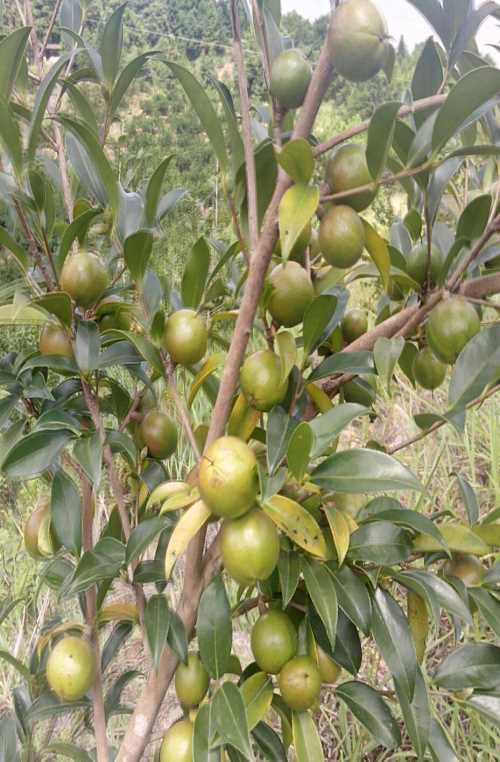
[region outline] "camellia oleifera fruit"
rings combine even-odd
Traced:
[[[278,674],[287,662],[295,656],[297,648],[297,632],[291,620],[287,614],[279,610],[271,610],[260,616],[254,626],[251,635],[251,648],[256,662],[263,671],[270,674]]]
[[[474,307],[463,296],[454,296],[441,302],[431,311],[426,328],[428,343],[439,360],[446,364],[453,364],[462,350],[471,338],[480,331],[480,319]]]
[[[96,662],[94,652],[89,642],[80,637],[72,636],[66,636],[57,643],[52,650],[47,661],[46,674],[48,683],[52,691],[62,700],[68,702],[76,701],[84,697],[93,685],[96,677]]]
[[[331,684],[336,683],[340,676],[343,669],[334,661],[328,655],[321,647],[317,646],[317,654],[318,666],[322,683]]]
[[[198,478],[198,484],[201,496],[206,504],[215,515],[227,518],[236,518],[243,515],[255,504],[258,488],[257,460],[251,448],[239,438],[232,436],[223,436],[211,444],[201,459]]]
[[[202,318],[192,309],[182,309],[172,314],[166,322],[163,340],[163,344],[174,362],[184,366],[190,366],[200,361],[206,353],[208,340],[208,333],[206,325]]]
[[[356,82],[366,81],[376,75],[386,64],[390,50],[388,43],[388,32],[386,23],[384,18],[370,0],[347,0],[338,7],[333,16],[329,36],[329,47],[332,62],[338,72],[348,80]]]
[[[165,413],[157,409],[153,409],[146,413],[139,427],[139,432],[141,440],[148,449],[151,456],[160,459],[165,459],[175,452],[177,445],[178,438],[177,427],[170,417]]]
[[[299,50],[291,49],[282,52],[274,59],[271,70],[271,78],[270,89],[271,93],[279,102],[284,109],[294,109],[301,106],[305,98],[312,76],[311,67]]]
[[[106,267],[100,258],[94,253],[83,250],[66,258],[61,272],[60,281],[61,288],[69,294],[77,305],[86,308],[96,303],[109,284],[109,277]]]
[[[418,384],[428,390],[433,390],[439,387],[445,380],[447,370],[447,366],[438,359],[430,348],[426,347],[417,354],[413,362],[413,374]]]
[[[463,582],[465,586],[469,587],[480,586],[486,573],[486,570],[479,559],[475,556],[469,555],[457,555],[452,559],[445,562],[443,569],[444,575],[448,577],[457,577]]]
[[[63,356],[69,358],[73,358],[73,352],[70,339],[66,330],[59,324],[50,322],[45,324],[41,331],[39,341],[39,350],[41,355],[48,356]]]
[[[408,256],[407,263],[407,272],[422,288],[425,284],[427,279],[428,262],[429,256],[427,244],[419,244],[412,249]],[[436,246],[432,244],[431,249],[430,278],[430,284],[435,285],[440,275],[443,264],[443,257],[440,249]]]
[[[294,657],[285,664],[279,674],[278,681],[281,694],[284,701],[293,711],[305,711],[313,706],[319,697],[321,686],[321,677],[319,668],[313,658],[304,655]]]
[[[171,726],[165,735],[160,749],[159,762],[192,762],[193,756],[193,733],[194,727],[192,722],[186,718],[177,722]]]
[[[242,391],[250,405],[259,411],[266,412],[270,410],[277,404],[282,401],[286,394],[288,386],[288,381],[281,378],[281,360],[272,350],[261,350],[247,358],[240,371],[240,383]]]
[[[369,171],[364,146],[357,144],[348,144],[338,148],[326,165],[326,181],[330,188],[332,193],[343,193],[372,183],[373,179]],[[370,205],[376,196],[376,190],[368,190],[342,198],[341,204],[350,206],[358,212],[362,211]]]
[[[268,304],[268,309],[275,322],[286,327],[292,327],[302,322],[306,310],[314,296],[314,289],[309,275],[301,265],[295,262],[288,262],[274,268],[269,279],[272,289]]]
[[[350,268],[358,262],[363,252],[365,245],[365,235],[363,223],[354,209],[347,205],[339,205],[333,207],[326,212],[321,221],[319,233],[319,242],[321,252],[328,263],[336,268],[345,269]]]
[[[37,508],[32,512],[27,521],[24,528],[24,541],[25,547],[30,556],[36,560],[43,560],[53,555],[57,551],[58,545],[51,526],[51,519],[50,500],[47,498],[42,500]]]
[[[344,317],[341,324],[342,334],[346,344],[350,344],[358,339],[368,331],[368,318],[366,313],[364,310],[355,308],[347,312]]]
[[[241,517],[236,519],[224,521],[220,535],[220,544],[222,559],[225,569],[238,584],[247,586],[266,579],[271,575],[277,565],[280,551],[279,533],[271,519],[262,511],[258,509],[253,509]]]
[[[125,304],[117,295],[110,295],[101,301],[98,306],[97,311],[99,319],[99,326],[101,331],[110,330],[130,330],[132,323],[132,315],[130,306]]]
[[[176,694],[180,704],[186,708],[198,706],[204,698],[207,693],[209,686],[209,675],[201,660],[197,654],[193,653],[188,654],[187,664],[181,663],[178,666],[175,673],[175,686]]]
[[[371,376],[366,376],[362,378],[358,376],[344,384],[342,388],[344,399],[346,402],[359,404],[368,407],[374,404],[377,396],[376,381],[375,377]]]

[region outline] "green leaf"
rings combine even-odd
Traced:
[[[14,118],[8,103],[4,99],[0,98],[0,143],[8,157],[16,174],[19,176],[22,170],[23,160],[23,151],[20,132],[18,125]]]
[[[142,555],[160,533],[160,532],[168,527],[170,523],[169,520],[162,517],[155,517],[141,522],[131,533],[127,544],[126,553],[126,565],[130,565]]]
[[[188,654],[188,643],[185,628],[182,621],[175,611],[171,610],[170,613],[170,625],[168,633],[168,644],[171,649],[176,655],[180,662],[186,663]]]
[[[379,743],[388,748],[395,748],[401,744],[401,736],[399,727],[390,710],[378,692],[364,683],[357,681],[344,682],[336,688],[336,694],[338,698],[345,702],[355,717],[363,724]]]
[[[282,258],[288,260],[290,253],[303,230],[314,214],[318,206],[320,194],[319,188],[301,184],[296,184],[287,190],[281,200],[279,208],[279,222]]]
[[[88,436],[81,437],[75,444],[73,450],[73,455],[78,462],[93,485],[97,489],[100,483],[102,467],[102,445],[99,433],[95,432]]]
[[[489,219],[493,200],[490,194],[485,194],[476,197],[469,203],[462,213],[458,221],[456,232],[456,239],[463,238],[469,242],[480,237],[483,234]]]
[[[29,126],[28,137],[27,156],[30,161],[34,160],[40,136],[42,124],[49,101],[58,79],[62,71],[66,66],[70,58],[70,54],[65,54],[59,58],[45,76],[38,88]]]
[[[259,722],[252,732],[252,737],[267,762],[287,762],[287,755],[283,744],[278,734],[268,725],[263,722]]]
[[[324,565],[304,557],[302,560],[302,570],[307,590],[313,604],[324,625],[326,633],[332,650],[335,646],[336,634],[337,628],[338,608],[336,590],[333,578],[328,568]]]
[[[203,127],[207,134],[217,158],[223,170],[227,169],[228,160],[223,131],[219,119],[205,90],[190,72],[185,68],[167,60],[167,64],[173,73],[178,79],[190,101],[193,108],[197,114]]]
[[[385,169],[389,152],[393,141],[397,115],[401,107],[401,103],[396,101],[383,104],[377,108],[370,121],[368,132],[366,152],[367,163],[370,175],[375,181],[379,179]]]
[[[324,414],[316,416],[309,424],[314,436],[314,445],[312,449],[311,458],[313,459],[321,456],[338,436],[355,418],[369,414],[370,410],[362,405],[351,403],[345,403],[336,406]]]
[[[0,762],[7,762],[18,759],[18,755],[16,721],[13,715],[9,714],[5,714],[0,720]]]
[[[196,628],[201,659],[210,675],[215,679],[221,678],[228,670],[232,644],[232,634],[231,611],[224,583],[222,578],[219,574],[205,590],[201,598],[198,613]]]
[[[303,322],[303,331],[304,353],[305,357],[309,356],[314,349],[321,343],[326,329],[329,325],[338,305],[338,300],[337,296],[329,294],[322,294],[314,299],[305,311]]]
[[[410,536],[407,532],[391,523],[383,521],[377,521],[362,526],[352,534],[348,555],[351,559],[371,562],[380,565],[393,565],[405,560],[411,555],[412,545]]]
[[[460,129],[472,114],[497,94],[500,89],[500,71],[493,67],[485,66],[472,70],[460,79],[450,92],[445,102],[439,111],[434,126],[432,136],[432,148],[434,153],[440,151],[443,147]]]
[[[72,324],[73,314],[71,298],[66,292],[60,291],[53,291],[42,296],[32,301],[30,305],[40,307],[46,312],[56,317],[65,327],[70,328]]]
[[[432,719],[426,685],[419,667],[416,674],[415,690],[412,701],[409,701],[405,691],[401,690],[400,686],[396,682],[396,690],[399,702],[403,715],[407,732],[411,739],[415,751],[419,760],[423,760],[428,743]]]
[[[210,355],[195,376],[191,385],[187,402],[189,407],[191,407],[198,392],[203,386],[205,382],[216,370],[224,365],[226,360],[226,353],[218,353]]]
[[[431,721],[429,740],[429,748],[434,762],[460,762],[454,751],[447,735],[444,731],[441,725],[434,717]]]
[[[117,213],[119,200],[117,179],[113,169],[106,156],[97,138],[90,128],[67,117],[59,116],[58,118],[61,123],[73,136],[76,142],[83,151],[87,170],[96,175],[102,185],[105,196],[98,199],[103,204],[108,203],[114,215]]]
[[[378,375],[385,381],[388,392],[389,392],[392,378],[394,371],[403,351],[405,345],[405,341],[403,337],[394,338],[390,339],[385,337],[381,337],[376,340],[373,352]]]
[[[372,608],[371,599],[367,589],[361,578],[349,567],[349,566],[345,565],[340,569],[336,570],[332,573],[337,593],[339,605],[347,617],[365,634],[369,632],[372,616]]]
[[[99,128],[94,110],[92,104],[88,99],[77,87],[67,80],[64,82],[64,90],[68,93],[69,97],[81,120],[88,127],[97,135],[99,132]]]
[[[80,493],[75,483],[64,471],[58,470],[54,476],[51,495],[51,522],[56,535],[60,543],[76,556],[80,556],[82,537],[82,510]]]
[[[301,573],[300,558],[296,552],[282,549],[280,555],[278,563],[278,570],[280,582],[280,586],[282,595],[282,603],[283,609],[287,607],[294,595],[296,591]]]
[[[233,176],[236,177],[238,170],[244,163],[244,145],[240,133],[238,120],[230,90],[224,83],[214,78],[209,79],[217,91],[221,101],[225,116],[230,144],[231,161],[233,172]]]
[[[208,275],[210,263],[210,249],[206,240],[204,237],[200,237],[194,245],[186,262],[182,279],[181,292],[183,305],[188,308],[197,309],[201,303]]]
[[[310,455],[314,440],[314,436],[310,426],[305,420],[296,427],[291,436],[288,444],[287,455],[287,461],[289,470],[298,482],[302,481],[306,472],[309,463]]]
[[[138,230],[127,237],[124,242],[124,259],[133,279],[139,282],[143,280],[152,251],[154,240],[152,233],[146,230]]]
[[[116,79],[118,72],[122,53],[123,41],[123,17],[126,7],[126,2],[115,10],[106,23],[103,33],[99,50],[101,56],[104,79],[110,91]]]
[[[297,348],[294,336],[288,331],[281,331],[276,335],[275,340],[277,353],[279,354],[281,366],[281,380],[284,382],[289,376],[297,360]]]
[[[468,403],[478,398],[489,385],[500,379],[500,322],[482,330],[468,342],[460,354],[453,369],[449,390],[449,402],[455,410],[463,409]]]
[[[396,601],[386,592],[379,587],[375,593],[372,623],[372,632],[378,647],[396,683],[411,702],[414,693],[416,676],[418,667],[414,645],[408,621]]]
[[[29,669],[17,659],[8,652],[0,649],[0,660],[6,661],[10,666],[14,667],[19,674],[29,683],[31,680],[31,674]]]
[[[84,592],[101,581],[114,578],[123,566],[125,561],[125,546],[117,540],[111,537],[107,537],[98,541],[93,550],[84,553],[73,574],[66,582],[63,588],[63,594],[68,597]]]
[[[219,689],[213,699],[213,708],[215,724],[224,742],[229,744],[242,753],[246,760],[254,761],[249,735],[247,719],[245,707],[241,693],[233,683],[226,682]]]
[[[24,480],[31,479],[43,473],[55,463],[59,455],[72,437],[72,433],[66,430],[40,431],[29,434],[16,442],[8,452],[2,464],[2,470],[5,476],[10,479],[20,479]]]
[[[115,115],[125,94],[132,83],[142,71],[146,63],[151,57],[159,55],[158,51],[150,51],[136,57],[127,64],[120,73],[112,90],[109,103],[110,112],[111,116]]]
[[[439,666],[434,675],[434,681],[440,687],[453,692],[461,691],[470,688],[482,690],[490,690],[496,688],[500,683],[500,647],[485,643],[479,643],[462,646],[450,654]]]
[[[470,588],[468,592],[482,615],[497,637],[500,638],[500,600],[491,593],[484,589],[478,588]]]
[[[500,729],[500,696],[498,695],[474,693],[466,702],[466,706],[472,708],[480,713],[484,717],[492,723],[496,728]]]
[[[297,758],[297,762],[324,762],[324,756],[320,736],[314,720],[309,712],[292,712],[293,743]]]
[[[374,365],[373,354],[368,351],[356,352],[344,351],[332,355],[322,362],[313,372],[308,380],[311,381],[317,381],[335,374],[341,374],[346,373],[360,375],[373,373],[375,368]]]
[[[314,157],[310,143],[304,137],[287,142],[282,150],[276,153],[276,157],[278,162],[282,168],[292,179],[295,183],[308,185],[314,173]]]
[[[286,454],[288,443],[292,434],[298,423],[295,419],[290,417],[281,406],[275,406],[270,412],[268,416],[267,435],[267,462],[269,474],[271,477],[281,464]]]
[[[366,220],[362,220],[365,231],[365,246],[368,253],[380,274],[385,291],[388,288],[391,265],[389,250],[387,243]]]
[[[98,208],[91,208],[76,217],[66,228],[64,232],[59,246],[59,250],[57,254],[57,266],[60,271],[74,241],[78,238],[81,244],[84,240],[87,232],[93,219],[103,211]]]
[[[440,57],[435,43],[432,37],[429,37],[423,48],[414,71],[412,82],[412,95],[415,100],[426,98],[436,93],[442,85],[443,79],[443,69]],[[414,117],[417,127],[420,127],[426,119],[427,113],[425,112],[415,113]]]
[[[126,338],[136,349],[144,359],[154,370],[163,375],[163,366],[160,354],[157,348],[146,338],[131,331],[121,331],[114,331],[112,336],[122,337]]]
[[[275,495],[261,504],[264,511],[284,533],[288,535],[292,541],[311,554],[320,558],[325,558],[326,552],[326,544],[321,531],[316,521],[309,512],[298,503],[281,495]]]
[[[426,516],[415,511],[402,508],[395,508],[377,512],[377,514],[367,519],[370,521],[388,521],[420,533],[426,534],[434,538],[442,547],[446,551],[447,545],[438,527]]]
[[[24,249],[15,241],[4,227],[0,226],[0,246],[2,246],[9,250],[24,273],[29,268],[30,262],[28,255]]]
[[[450,551],[457,553],[462,553],[476,555],[487,555],[490,551],[488,544],[466,526],[459,524],[447,523],[439,526],[440,531],[443,538],[446,542]],[[432,537],[427,534],[425,535],[417,535],[413,542],[414,551],[423,553],[442,551],[442,546]]]
[[[479,522],[479,506],[476,494],[467,479],[462,474],[457,474],[456,477],[461,497],[466,510],[470,526],[473,526]]]
[[[145,193],[145,198],[144,217],[145,221],[148,226],[155,226],[158,215],[158,208],[161,196],[162,187],[166,173],[174,155],[172,154],[164,159],[157,168],[149,180]]]
[[[0,97],[8,102],[25,56],[25,51],[29,36],[31,31],[31,27],[23,27],[16,30],[6,37],[0,43]]]
[[[249,730],[253,730],[258,723],[265,717],[271,705],[273,697],[273,687],[272,682],[269,676],[262,672],[257,672],[251,676],[241,684],[240,689],[246,711]]]
[[[329,457],[313,471],[311,478],[314,483],[329,490],[346,493],[366,493],[395,490],[411,490],[422,491],[423,487],[411,471],[392,457],[384,453],[366,449],[353,449],[337,453]]]
[[[219,762],[220,756],[218,749],[212,749],[216,734],[214,718],[213,704],[209,702],[201,705],[197,710],[194,722],[193,739],[193,762]]]
[[[144,625],[148,644],[152,660],[156,670],[158,669],[161,658],[167,646],[170,621],[170,613],[167,601],[164,595],[159,594],[151,596],[148,601],[144,613]]]
[[[80,321],[77,327],[75,345],[75,358],[82,374],[87,375],[99,367],[99,356],[101,341],[100,334],[95,321]]]

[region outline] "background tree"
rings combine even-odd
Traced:
[[[500,635],[497,550],[500,543],[497,509],[481,515],[476,495],[463,473],[455,475],[468,521],[443,512],[430,516],[419,509],[433,482],[424,485],[396,454],[448,425],[464,432],[467,412],[498,392],[500,377],[498,303],[489,299],[500,292],[497,157],[499,71],[480,58],[472,39],[486,15],[500,15],[495,3],[453,10],[437,4],[429,20],[438,35],[422,47],[404,99],[377,103],[394,68],[394,53],[383,20],[370,0],[349,0],[308,31],[304,51],[291,49],[280,30],[280,2],[253,2],[245,17],[236,0],[207,7],[205,31],[231,27],[233,62],[228,87],[185,42],[197,73],[153,50],[124,61],[124,5],[103,20],[90,4],[64,0],[36,15],[28,2],[19,26],[0,42],[0,133],[4,205],[0,241],[20,276],[5,289],[0,321],[40,330],[38,345],[7,350],[0,364],[1,470],[10,484],[40,483],[38,499],[24,528],[25,550],[40,563],[40,584],[54,592],[54,618],[42,621],[27,662],[4,650],[0,656],[22,679],[0,728],[5,759],[37,760],[52,756],[129,762],[144,759],[163,700],[172,679],[185,716],[170,728],[156,752],[160,760],[284,759],[291,745],[299,762],[325,757],[314,717],[322,683],[335,684],[335,695],[383,748],[400,748],[402,726],[418,758],[457,758],[433,706],[435,692],[498,725],[500,650],[491,640],[474,640],[473,616]],[[217,173],[212,209],[224,228],[221,238],[201,236],[193,223],[180,275],[154,265],[165,234],[161,221],[176,214],[183,191],[167,182],[173,158],[167,154],[152,169],[149,155],[139,168],[129,161],[133,144],[115,129],[134,79],[150,73],[180,87],[193,109],[201,162],[211,162],[201,179]],[[426,411],[415,419],[422,433],[389,448],[372,438],[362,448],[339,445],[339,436],[359,419],[373,416],[376,398],[394,386],[401,373],[428,390],[449,379],[448,403],[441,412]],[[322,140],[314,132],[323,100],[358,92],[375,76],[370,118]],[[151,669],[129,707],[122,695],[139,671],[120,668],[120,653],[134,631],[150,656]],[[408,207],[385,238],[378,229],[377,193],[397,185],[403,187]],[[452,620],[457,641],[438,665],[425,665],[429,627],[440,623],[442,610]],[[358,677],[362,660],[377,652],[391,675],[394,688],[387,692]],[[243,671],[233,648],[233,624],[249,615],[253,661]],[[346,307],[358,280],[374,284],[373,317]],[[204,21],[179,3],[168,17],[178,38],[184,21],[196,41]],[[262,72],[247,68],[242,35],[261,50]],[[111,719],[130,714],[114,749],[110,742]],[[65,49],[49,67],[45,60],[54,34]],[[202,393],[209,402],[201,421],[193,406]],[[78,716],[84,724],[68,729],[57,718]],[[295,17],[286,20],[288,34],[303,34]],[[266,107],[249,100],[249,72],[256,101],[266,93]],[[2,621],[18,604],[14,598],[2,605]],[[190,453],[182,462],[172,457],[181,447]],[[197,652],[187,649],[196,633]]]

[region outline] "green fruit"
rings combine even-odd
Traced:
[[[299,50],[291,49],[282,52],[274,59],[271,70],[270,92],[279,102],[284,109],[294,109],[301,106],[305,98],[312,76],[311,67]]]
[[[315,661],[309,656],[297,656],[285,664],[280,673],[278,679],[280,691],[283,699],[288,706],[294,711],[305,711],[313,706],[319,697],[321,686],[321,677],[319,669]]]
[[[189,720],[185,719],[177,722],[171,726],[164,737],[160,750],[159,762],[192,762],[193,756],[193,723]]]
[[[108,286],[109,278],[107,271],[102,261],[96,254],[83,250],[76,254],[67,257],[63,266],[60,278],[60,287],[69,294],[77,305],[86,308],[96,303]]]
[[[281,381],[281,360],[272,350],[262,350],[251,355],[245,362],[240,371],[240,382],[241,388],[249,404],[257,410],[263,412],[269,411],[285,397],[288,386],[288,380]]]
[[[130,330],[132,322],[132,317],[130,307],[126,306],[118,296],[114,295],[110,295],[99,303],[97,310],[97,314],[99,321],[99,326],[101,331],[110,330]]]
[[[25,547],[30,556],[36,560],[43,560],[54,555],[58,548],[58,544],[53,532],[51,525],[51,518],[50,503],[49,499],[44,499],[39,507],[32,512],[25,525],[23,534]]]
[[[186,708],[198,706],[204,698],[208,691],[210,679],[208,673],[198,655],[194,653],[189,653],[187,664],[180,663],[177,668],[175,674],[175,686],[176,694],[180,704]]]
[[[343,669],[335,662],[317,645],[318,666],[322,683],[332,684],[336,683],[340,676]]]
[[[480,331],[480,320],[474,307],[464,298],[460,296],[454,296],[439,303],[431,312],[427,324],[427,336],[430,347],[440,361],[447,364],[453,364],[462,350],[470,339]]]
[[[289,255],[289,260],[298,262],[303,266],[305,262],[305,253],[311,239],[311,223],[309,222],[303,229],[293,247]],[[281,242],[279,238],[275,248],[276,255],[281,257]]]
[[[365,149],[361,144],[349,144],[339,147],[327,164],[326,171],[326,180],[333,194],[348,191],[355,188],[361,187],[373,182],[367,165]],[[349,196],[342,199],[342,205],[348,205],[358,212],[367,208],[375,198],[377,191],[371,190]]]
[[[39,343],[39,350],[41,355],[48,356],[52,355],[63,356],[69,358],[73,358],[73,351],[70,339],[65,329],[61,326],[55,323],[48,323],[43,326],[40,334]]]
[[[334,13],[329,35],[329,47],[332,62],[338,73],[350,81],[357,82],[365,81],[376,75],[384,66],[388,58],[389,48],[387,41],[388,35],[387,26],[384,18],[370,0],[348,0],[338,7]]]
[[[407,265],[407,273],[422,287],[425,285],[427,277],[428,255],[428,249],[426,244],[421,244],[414,247],[408,256]],[[431,246],[431,285],[435,284],[440,276],[443,263],[443,257],[440,250],[435,246]]]
[[[435,355],[431,349],[427,347],[420,351],[415,357],[413,364],[413,374],[418,384],[428,390],[433,390],[439,387],[445,379],[446,375],[446,365],[437,359]]]
[[[343,345],[343,335],[342,331],[341,326],[337,326],[331,334],[328,339],[328,345],[330,349],[333,353],[342,351]]]
[[[237,519],[224,521],[220,535],[220,546],[223,564],[226,570],[238,584],[248,586],[259,580],[265,580],[271,575],[277,565],[280,551],[280,542],[278,530],[270,518],[260,510],[254,509]]]
[[[246,443],[234,436],[223,436],[212,443],[203,456],[200,464],[198,481],[201,497],[214,514],[221,517],[236,518],[244,514],[255,504],[258,488],[257,460],[253,451]]]
[[[52,650],[47,661],[46,674],[48,683],[52,691],[64,702],[72,702],[83,698],[93,685],[96,677],[96,662],[94,652],[89,642],[77,636],[66,636],[57,643]]]
[[[278,674],[287,662],[294,657],[297,649],[297,633],[289,617],[284,612],[277,610],[271,610],[259,617],[252,630],[251,639],[251,647],[255,660],[262,671],[271,674]]]
[[[208,333],[206,325],[202,319],[194,310],[182,309],[172,314],[167,320],[162,343],[174,362],[184,366],[190,366],[200,361],[206,353],[208,341]]]
[[[176,449],[178,440],[177,429],[174,422],[168,415],[157,409],[153,409],[145,415],[140,425],[139,430],[140,437],[152,457],[160,459],[165,459],[174,453]]]
[[[319,242],[321,251],[326,261],[331,265],[337,268],[344,269],[350,268],[358,262],[363,252],[365,244],[365,235],[363,223],[358,215],[350,206],[344,205],[331,207],[322,218],[319,233]]]
[[[368,407],[374,404],[377,395],[376,390],[376,381],[370,377],[368,381],[368,377],[364,378],[356,377],[342,386],[344,398],[346,402],[359,404]]]
[[[272,289],[268,304],[269,313],[277,323],[286,327],[292,327],[302,322],[306,310],[315,295],[311,280],[305,269],[295,262],[288,262],[274,268],[269,279]]]
[[[444,575],[448,577],[457,577],[463,582],[465,586],[469,587],[480,586],[486,573],[486,570],[479,559],[475,556],[469,555],[457,555],[452,560],[448,560],[444,565],[443,570]]]
[[[346,344],[350,344],[358,339],[368,331],[368,319],[365,311],[360,309],[353,309],[346,313],[341,323],[342,333],[345,340]]]

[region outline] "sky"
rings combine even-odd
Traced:
[[[398,41],[402,34],[410,48],[422,41],[432,34],[432,30],[420,14],[405,0],[374,0],[387,19],[390,34]],[[328,13],[330,9],[330,0],[281,0],[282,10],[285,13],[295,10],[303,16],[312,20],[321,15]],[[478,37],[478,41],[483,50],[492,53],[492,48],[484,47],[489,43],[500,44],[500,30],[496,22],[489,20],[482,25]]]

